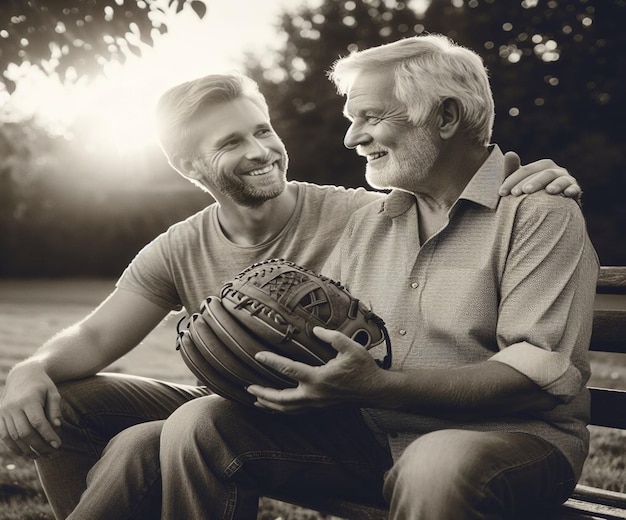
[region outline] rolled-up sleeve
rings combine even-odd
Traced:
[[[582,372],[573,365],[569,356],[565,353],[544,350],[526,342],[522,342],[508,346],[491,359],[508,365],[525,375],[546,391],[566,401],[576,393],[582,386]]]
[[[598,270],[598,259],[587,236],[584,220],[575,202],[546,195],[528,197],[518,205],[514,220],[512,238],[500,284],[501,294],[497,328],[498,352],[491,359],[508,365],[525,375],[547,392],[567,402],[579,393],[589,376],[587,353],[592,328],[593,306]]]

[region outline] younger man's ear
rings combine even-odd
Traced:
[[[453,137],[457,132],[459,130],[461,117],[461,108],[457,99],[453,98],[445,98],[440,103],[437,116],[438,130],[441,138],[445,140]]]
[[[194,179],[198,179],[202,177],[201,171],[197,168],[194,160],[182,155],[178,154],[174,154],[169,161],[173,168],[177,170],[180,174],[186,177]]]

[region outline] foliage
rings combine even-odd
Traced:
[[[342,146],[342,137],[348,125],[342,116],[343,101],[325,75],[335,60],[354,50],[385,43],[420,30],[416,16],[404,3],[369,1],[325,1],[317,9],[304,7],[297,15],[284,14],[280,30],[287,34],[287,44],[276,57],[275,67],[268,69],[251,60],[247,63],[249,74],[256,79],[269,100],[273,123],[279,135],[283,138],[290,153],[290,178],[357,187],[363,184],[363,162]]]
[[[118,274],[140,247],[173,222],[188,215],[167,192],[149,193],[136,189],[141,180],[137,161],[111,156],[105,160],[67,141],[47,135],[32,121],[19,123],[3,122],[0,130],[0,276],[111,275]],[[128,53],[139,54],[159,34],[167,32],[167,14],[181,12],[187,5],[200,19],[206,15],[206,4],[201,0],[70,0],[62,2],[39,0],[9,0],[0,3],[0,92],[3,88],[12,93],[25,63],[38,67],[50,76],[58,75],[63,82],[93,76],[110,60],[124,62]],[[117,180],[118,192],[93,189],[98,179]],[[199,197],[193,194],[189,209],[200,207]],[[135,180],[135,189],[125,190],[129,185],[128,177]],[[159,150],[153,150],[152,157],[161,157]]]
[[[622,29],[626,20],[626,2],[622,0],[579,0],[570,2],[538,0],[499,2],[492,0],[434,0],[421,16],[410,8],[410,3],[375,0],[325,0],[317,11],[304,8],[296,14],[284,17],[280,29],[287,34],[287,45],[277,58],[278,70],[269,71],[257,63],[249,62],[249,71],[260,83],[270,102],[274,124],[290,152],[291,176],[299,179],[356,186],[364,185],[362,162],[341,146],[341,138],[347,126],[341,115],[342,101],[325,78],[325,73],[336,58],[352,51],[424,32],[443,33],[481,54],[489,70],[496,104],[494,139],[504,150],[517,150],[525,163],[547,156],[574,174],[585,190],[584,209],[591,235],[602,262],[606,265],[626,263],[626,244],[622,237],[626,211],[620,201],[626,189],[624,140],[626,128],[621,122],[626,115],[624,83],[626,76],[626,33]]]
[[[519,0],[507,3],[490,0],[434,0],[426,11],[418,14],[409,3],[387,0],[324,0],[314,9],[303,5],[284,14],[276,31],[285,35],[285,46],[271,55],[248,59],[247,68],[268,98],[274,125],[290,151],[290,178],[314,182],[364,186],[363,160],[344,148],[341,140],[348,125],[342,115],[343,101],[325,75],[335,60],[351,51],[426,32],[442,32],[481,54],[490,71],[496,106],[494,139],[504,150],[515,149],[526,163],[547,156],[573,173],[584,187],[584,210],[592,240],[604,265],[626,265],[626,241],[622,240],[626,219],[626,206],[621,202],[626,189],[624,136],[626,63],[625,0]],[[95,275],[116,277],[137,249],[174,221],[187,216],[207,202],[200,193],[163,190],[156,192],[142,188],[149,183],[141,172],[159,170],[170,179],[173,175],[158,149],[140,158],[94,155],[60,139],[52,139],[28,123],[0,125],[0,277]],[[84,37],[85,46],[69,47],[54,70],[59,74],[71,65],[88,74],[108,52],[126,53],[121,39],[132,32],[121,20],[135,22],[144,37],[160,30],[157,7],[179,9],[192,1],[153,0],[149,2],[110,0],[114,19],[107,21],[104,1],[86,0],[17,2],[0,3],[0,12],[11,30],[7,36],[0,21],[0,70],[12,59],[47,60],[48,42],[61,47],[82,18],[94,11],[88,32],[71,34]],[[14,45],[38,17],[28,5],[39,6],[50,4],[48,20],[31,44],[18,50]],[[101,46],[100,40],[105,33],[115,36],[112,48]],[[11,23],[11,8],[28,17],[18,23]],[[58,34],[54,29],[57,21],[63,19],[66,31]],[[205,15],[195,2],[199,17]]]
[[[548,156],[567,168],[577,177],[584,189],[584,209],[591,237],[604,265],[620,265],[626,263],[626,244],[623,239],[626,211],[621,201],[626,185],[623,171],[626,160],[623,143],[626,136],[626,127],[621,123],[626,115],[626,92],[623,87],[626,76],[626,33],[622,30],[626,19],[626,2],[622,0],[602,0],[497,2],[493,0],[471,0],[459,9],[444,1],[434,2],[428,13],[429,30],[448,34],[482,55],[489,70],[496,104],[495,141],[506,149],[515,149],[527,161]]]
[[[4,0],[0,5],[0,62],[0,72],[4,73],[2,80],[9,93],[15,89],[15,82],[9,71],[11,64],[18,65],[26,61],[39,66],[49,74],[55,71],[61,76],[90,75],[107,61],[113,59],[123,63],[128,52],[140,55],[142,46],[153,44],[154,30],[161,34],[168,31],[164,16],[169,9],[180,11],[188,4],[201,19],[206,14],[206,6],[202,0],[109,0],[71,0],[48,2],[41,0]]]
[[[164,171],[153,189],[146,189],[148,174],[153,180],[163,156],[157,149],[134,160],[110,153],[103,162],[102,150],[78,147],[62,138],[53,139],[33,125],[5,124],[0,126],[0,277],[55,276],[117,276],[140,248],[170,225],[205,206],[211,199],[171,171]],[[148,162],[149,157],[155,158],[155,163]]]

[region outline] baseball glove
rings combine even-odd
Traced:
[[[184,361],[200,382],[219,395],[251,406],[256,398],[246,392],[245,387],[254,384],[282,389],[297,386],[297,382],[257,361],[254,356],[261,351],[272,351],[296,361],[315,366],[323,365],[337,355],[336,350],[313,334],[313,328],[317,326],[340,331],[368,349],[385,343],[386,354],[383,360],[376,360],[381,367],[388,368],[391,364],[391,344],[383,321],[337,282],[288,261],[280,259],[272,259],[251,265],[222,287],[219,296],[210,296],[202,303],[200,311],[179,323],[177,345]]]

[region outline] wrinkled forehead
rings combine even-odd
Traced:
[[[344,115],[349,118],[357,116],[371,110],[380,111],[396,110],[398,107],[403,105],[396,97],[394,93],[395,85],[395,79],[392,67],[381,67],[374,70],[367,70],[357,73],[353,78],[347,90],[346,97],[346,101],[344,105]]]

